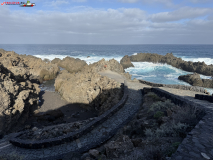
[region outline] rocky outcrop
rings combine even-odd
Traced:
[[[174,67],[190,72],[194,72],[205,75],[210,76],[212,76],[213,74],[213,65],[206,65],[205,62],[197,62],[185,61],[180,58],[175,57],[172,53],[167,53],[165,56],[156,54],[148,53],[138,53],[140,54],[130,56],[129,59],[130,57],[131,62],[145,62],[162,63],[166,63],[173,66]]]
[[[116,72],[120,74],[123,74],[124,72],[124,70],[122,66],[119,62],[114,59],[112,59],[108,61],[107,62],[104,58],[99,61],[89,65],[85,67],[84,68],[84,72],[100,72],[106,70],[110,70]]]
[[[125,55],[120,61],[120,63],[123,67],[125,69],[130,67],[134,67],[134,66],[131,62],[130,57],[127,55]]]
[[[30,74],[35,75],[41,77],[44,81],[52,79],[54,79],[57,75],[59,71],[59,69],[57,65],[55,64],[47,63],[43,61],[42,60],[42,59],[32,56],[29,56],[30,55],[26,56],[22,56],[24,60],[24,63],[28,66]]]
[[[47,63],[43,61],[39,58],[37,58],[33,56],[27,55],[29,56],[23,55],[19,55],[16,53],[12,51],[6,51],[2,49],[0,49],[0,62],[15,75],[18,76],[24,76],[24,75],[28,77],[32,75],[33,75],[33,78],[31,79],[35,79],[37,76],[37,80],[41,82],[44,80],[48,80],[53,79],[56,77],[59,70],[58,66],[55,64]]]
[[[63,68],[64,68],[71,73],[81,71],[84,66],[87,66],[87,63],[84,61],[77,58],[76,59],[71,57],[67,57],[62,60],[56,59],[55,59],[50,63],[55,63],[59,66]]]
[[[56,58],[52,60],[51,63],[56,64],[62,61],[60,60],[62,59]]]
[[[118,103],[121,97],[122,97],[122,93],[120,85],[115,81],[106,77],[100,75],[98,72],[106,69],[110,69],[119,73],[123,73],[123,67],[115,60],[106,61],[104,59],[100,60],[100,61],[85,67],[80,71],[76,73],[70,73],[66,70],[62,70],[55,80],[55,90],[58,91],[65,100],[71,103],[79,103],[87,105],[87,108],[89,105],[89,109],[96,109],[101,114],[117,103]]]
[[[58,76],[55,81],[55,87],[56,91],[58,91],[65,100],[71,103],[79,103],[87,105],[89,105],[91,109],[96,109],[101,114],[105,111],[107,110],[115,104],[119,102],[119,101],[122,96],[120,85],[116,82],[95,72],[89,72],[87,73],[83,72],[79,72],[75,74],[72,74],[65,70],[62,70]]]
[[[192,85],[193,86],[197,86],[209,88],[213,88],[213,80],[209,79],[201,79],[199,74],[196,73],[192,74],[182,75],[177,78],[180,80],[182,80]]]
[[[0,65],[0,117],[0,135],[2,135],[12,130],[15,130],[18,126],[22,125],[29,116],[32,110],[36,108],[38,103],[38,95],[40,91],[39,86],[38,84],[32,83],[30,81],[27,75],[23,75],[22,79],[15,75],[1,64]],[[26,79],[23,78],[25,77]],[[22,81],[19,80],[24,80]]]

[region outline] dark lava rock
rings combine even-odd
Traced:
[[[185,61],[180,58],[175,57],[172,53],[167,53],[165,56],[156,54],[148,53],[138,53],[137,55],[133,55],[129,57],[132,63],[133,62],[145,62],[162,63],[166,63],[173,66],[174,67],[187,71],[191,72],[195,72],[201,74],[209,76],[212,76],[213,74],[213,66],[212,64],[210,65],[205,64],[205,62],[197,62]]]
[[[192,74],[182,75],[177,78],[180,80],[182,80],[192,85],[193,86],[198,86],[202,87],[213,88],[213,80],[209,79],[201,79],[199,74],[196,73]]]

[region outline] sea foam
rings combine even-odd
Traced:
[[[208,65],[209,65],[213,64],[213,59],[209,58],[189,58],[183,57],[181,58],[185,61],[198,62],[204,62]]]

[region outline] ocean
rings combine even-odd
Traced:
[[[174,56],[179,57],[186,61],[199,62],[197,61],[204,62],[209,65],[213,63],[213,45],[174,45],[170,44],[166,45],[157,44],[143,45],[73,45],[65,44],[67,45],[57,44],[28,44],[24,45],[20,44],[0,44],[0,48],[9,51],[14,51],[19,54],[33,55],[42,59],[47,58],[51,60],[58,58],[62,59],[68,56],[85,60],[89,64],[96,62],[102,59],[108,60],[113,58],[120,62],[121,58],[126,55],[131,55],[139,53],[156,53],[161,55],[165,55],[172,52]],[[132,67],[124,70],[132,75],[132,79],[136,78],[141,79],[152,82],[166,84],[175,84],[190,85],[182,81],[178,80],[178,76],[187,74],[191,73],[176,68],[166,64],[143,62],[133,62],[134,68]],[[201,78],[205,78],[208,79],[212,77],[201,75]],[[206,88],[212,95],[213,89]]]

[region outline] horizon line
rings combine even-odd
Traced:
[[[204,44],[203,42],[203,44],[199,44],[195,43],[194,44],[190,43],[180,44],[181,43],[166,44],[155,43],[151,44],[149,43],[147,44],[82,44],[78,43],[74,44],[62,44],[58,43],[60,44],[54,43],[45,43],[41,44],[37,43],[39,44],[36,43],[32,44],[34,43],[25,44],[27,43],[23,44],[25,43],[21,44],[0,44],[1,45],[213,45],[213,42],[212,44],[208,43]]]

